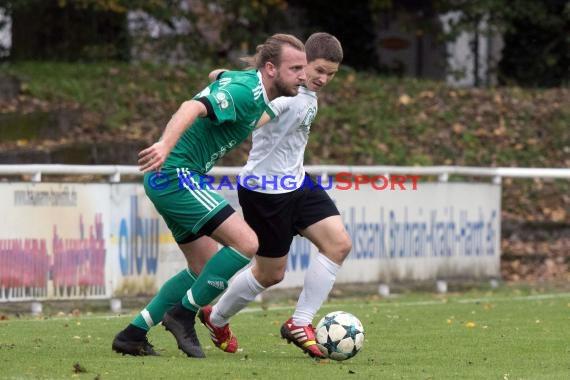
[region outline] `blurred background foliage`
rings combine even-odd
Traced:
[[[317,30],[325,30],[336,35],[343,43],[346,54],[345,64],[357,70],[380,72],[386,71],[379,63],[375,49],[376,37],[373,26],[380,16],[404,14],[403,23],[412,32],[420,34],[430,31],[443,41],[453,41],[463,32],[482,33],[501,33],[506,43],[499,66],[499,83],[526,86],[558,86],[570,83],[570,1],[564,0],[369,0],[365,1],[337,0],[334,4],[327,0],[162,0],[0,0],[0,5],[12,19],[12,47],[8,60],[50,60],[74,62],[81,61],[115,60],[130,61],[135,58],[173,63],[210,60],[210,64],[217,64],[254,50],[255,45],[274,32],[285,31],[304,37]],[[436,16],[454,11],[458,16],[450,25],[449,30],[441,30]],[[477,38],[473,40],[472,53],[478,54]],[[147,33],[136,33],[146,28]]]

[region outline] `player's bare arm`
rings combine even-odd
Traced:
[[[208,77],[210,81],[214,81],[218,79],[219,75],[226,71],[230,71],[229,70],[224,68],[220,68],[212,71],[208,74]]]
[[[261,127],[271,120],[271,119],[270,115],[266,112],[264,112],[258,121],[256,125],[255,129],[257,129]]]
[[[183,102],[177,111],[172,117],[168,123],[163,133],[161,140],[155,143],[151,146],[139,152],[138,159],[139,171],[146,172],[154,170],[159,170],[180,137],[189,126],[199,117],[205,117],[207,113],[206,107],[201,102],[193,100]]]

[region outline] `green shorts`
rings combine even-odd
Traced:
[[[178,243],[191,241],[193,236],[203,235],[200,230],[223,209],[225,217],[218,224],[218,225],[229,216],[227,211],[228,207],[233,210],[226,200],[213,190],[207,188],[205,181],[201,180],[202,175],[188,171],[183,171],[179,169],[173,169],[160,172],[144,173],[144,187],[147,195],[163,218]]]

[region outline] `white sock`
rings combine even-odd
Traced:
[[[292,318],[295,325],[306,326],[311,323],[315,315],[327,298],[334,284],[338,270],[341,266],[335,263],[321,253],[317,253],[315,259],[311,261],[304,278],[304,285],[298,301],[297,306]]]
[[[210,319],[213,324],[219,327],[226,325],[231,317],[247,306],[251,302],[261,293],[266,289],[254,278],[251,267],[249,267],[236,275],[232,280],[230,285],[220,299],[213,307]]]

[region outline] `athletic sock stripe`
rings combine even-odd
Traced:
[[[148,310],[145,307],[140,313],[145,322],[149,328],[150,328],[154,326],[154,322]]]
[[[198,309],[202,307],[201,306],[197,304],[192,294],[192,290],[190,288],[186,293],[190,304],[198,308]]]
[[[186,271],[190,277],[194,280],[196,280],[197,276],[188,268],[186,268]]]

